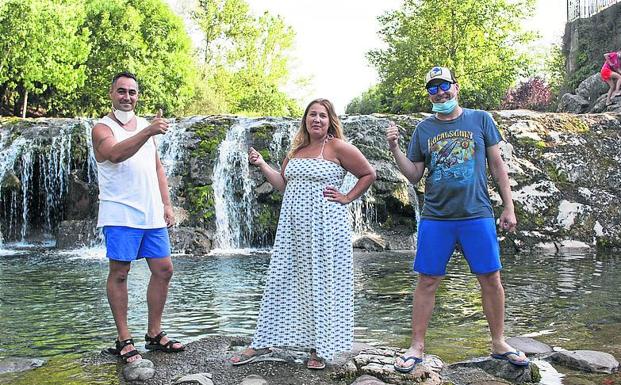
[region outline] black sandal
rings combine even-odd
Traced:
[[[134,340],[132,338],[121,341],[117,340],[115,342],[115,347],[106,349],[105,352],[114,356],[120,357],[122,359],[123,363],[127,364],[130,358],[140,354],[134,346],[134,349],[123,354],[120,352],[128,345],[134,345]],[[131,362],[135,362],[135,360]]]
[[[159,344],[162,338],[168,334],[162,330],[157,336],[151,337],[147,334],[145,334],[145,342],[146,340],[145,349],[150,350],[162,351],[166,353],[173,353],[180,352],[186,349],[183,345],[179,348],[174,348],[173,345],[180,342],[176,340],[169,339],[169,341],[165,344]]]

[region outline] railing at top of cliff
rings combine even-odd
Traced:
[[[615,4],[619,2],[619,0],[567,0],[567,18],[568,22],[573,21],[579,18],[586,18],[590,17]]]

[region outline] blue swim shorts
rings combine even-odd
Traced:
[[[143,229],[121,226],[104,226],[103,228],[108,258],[114,260],[119,261],[130,262],[142,258],[162,258],[170,256],[171,252],[169,236],[167,228]]]
[[[419,222],[417,249],[414,264],[414,271],[423,274],[433,276],[441,276],[446,275],[446,267],[455,249],[457,243],[459,243],[472,273],[479,275],[495,272],[502,268],[494,218],[477,218],[464,220],[441,220],[423,219]]]

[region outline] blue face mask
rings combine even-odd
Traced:
[[[457,106],[457,101],[456,97],[453,97],[453,98],[445,102],[441,103],[431,103],[433,104],[432,111],[435,112],[442,114],[448,114],[452,113]]]

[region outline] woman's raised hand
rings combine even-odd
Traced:
[[[252,165],[259,166],[263,163],[265,163],[265,162],[262,156],[257,150],[252,147],[249,148],[248,157],[249,161]]]

